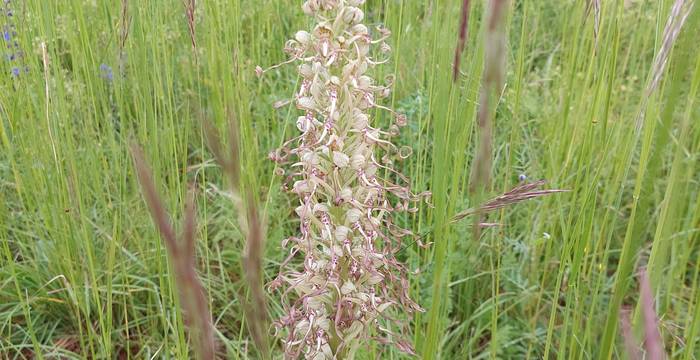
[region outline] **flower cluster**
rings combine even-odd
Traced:
[[[284,342],[286,356],[290,358],[327,359],[351,357],[363,341],[372,339],[384,344],[393,344],[405,352],[413,353],[410,343],[401,337],[400,324],[391,313],[409,313],[423,310],[409,297],[408,270],[395,256],[402,246],[402,239],[414,234],[392,222],[398,212],[416,212],[414,204],[429,193],[413,194],[408,179],[392,168],[393,159],[410,156],[410,147],[398,148],[390,141],[406,123],[406,117],[377,103],[377,99],[389,96],[393,78],[389,76],[382,85],[366,74],[369,69],[386,61],[373,61],[370,51],[375,45],[382,55],[392,50],[385,41],[391,33],[385,28],[377,28],[378,37],[373,39],[368,28],[362,24],[364,13],[359,7],[365,0],[307,0],[301,7],[306,14],[314,17],[316,24],[311,32],[300,31],[284,45],[291,62],[298,62],[301,84],[294,101],[301,113],[296,122],[300,135],[288,141],[270,157],[280,163],[294,162],[283,186],[298,196],[299,202],[296,212],[300,219],[299,235],[284,240],[283,246],[289,247],[290,252],[271,288],[284,288],[282,295],[286,314],[276,322],[277,329],[286,329],[288,334]],[[374,127],[370,112],[373,108],[388,111],[394,121],[387,131]],[[303,259],[303,265],[296,267],[289,265],[294,258]],[[266,72],[259,67],[255,70],[261,75]]]
[[[2,7],[2,12],[5,18],[5,23],[2,29],[2,36],[6,51],[5,56],[6,60],[11,64],[11,68],[10,72],[13,77],[19,77],[22,72],[22,61],[24,56],[17,39],[17,31],[14,22],[14,12],[11,6],[11,0],[3,0]],[[25,66],[24,71],[25,72],[29,71]]]
[[[113,70],[109,65],[102,63],[99,68],[100,72],[100,77],[103,79],[107,81],[107,83],[111,85],[113,81]]]

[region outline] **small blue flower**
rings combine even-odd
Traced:
[[[524,182],[527,178],[528,177],[524,174],[520,174],[518,178],[519,178],[519,181]]]
[[[13,77],[18,77],[20,74],[20,68],[18,67],[14,67],[11,69],[11,73]]]
[[[100,67],[100,76],[104,79],[108,80],[110,83],[113,79],[113,71],[111,67],[105,64],[101,64]]]
[[[5,41],[9,43],[12,39],[12,37],[9,31],[4,31],[3,33],[3,37]]]

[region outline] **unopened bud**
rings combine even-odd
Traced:
[[[300,43],[305,46],[307,46],[311,43],[313,39],[311,34],[306,31],[301,30],[303,31],[298,31],[295,35],[295,39]]]
[[[359,209],[353,208],[349,210],[348,210],[346,214],[346,218],[348,222],[348,223],[353,224],[357,222],[360,218],[362,214],[362,213]]]
[[[350,231],[348,227],[341,225],[335,229],[335,239],[342,243],[346,240]]]
[[[352,168],[356,170],[364,168],[366,164],[366,158],[361,154],[354,154],[351,159],[351,164]]]
[[[337,151],[333,151],[333,161],[336,166],[340,168],[343,168],[347,166],[349,162],[349,157],[345,154],[341,152]]]
[[[364,13],[359,8],[351,6],[345,8],[345,12],[343,14],[343,21],[348,24],[350,25],[354,25],[362,21],[364,17]]]

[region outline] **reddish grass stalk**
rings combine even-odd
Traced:
[[[649,360],[662,360],[666,358],[663,347],[663,341],[658,326],[658,320],[655,309],[654,302],[654,298],[649,277],[645,269],[640,270],[640,295],[641,309],[644,321],[644,343],[646,352]]]
[[[505,21],[505,15],[509,0],[492,0],[487,18],[488,23],[485,40],[485,54],[482,87],[480,95],[480,108],[478,114],[478,124],[479,144],[472,168],[470,189],[474,193],[480,188],[485,191],[489,188],[492,163],[492,149],[493,125],[490,117],[489,104],[490,94],[502,88],[504,82],[505,66],[505,46],[506,42]]]
[[[505,55],[506,36],[505,21],[506,10],[509,5],[509,0],[491,0],[486,20],[487,26],[485,40],[485,52],[482,85],[480,92],[480,100],[477,123],[478,144],[475,157],[472,163],[470,178],[470,194],[474,196],[487,192],[490,188],[492,167],[493,147],[493,121],[490,110],[490,97],[503,87],[504,81],[506,60]],[[480,224],[483,219],[483,214],[474,218],[473,235],[475,239],[480,237]]]
[[[196,4],[196,0],[183,0],[183,4],[185,9],[185,13],[190,37],[191,41],[192,49],[196,56],[197,43],[196,42],[196,23],[195,16]]]
[[[215,359],[215,344],[213,326],[204,289],[196,273],[195,234],[196,230],[194,196],[192,191],[188,192],[182,233],[180,242],[170,222],[168,214],[154,183],[153,176],[140,148],[132,144],[132,153],[139,182],[143,191],[143,195],[153,219],[164,241],[173,269],[175,280],[186,321],[194,338],[196,353],[200,359],[206,360]]]
[[[470,0],[463,0],[461,10],[461,14],[459,30],[459,38],[457,47],[456,47],[453,65],[453,81],[457,82],[456,81],[458,76],[462,53],[463,53],[466,41],[470,6]]]
[[[245,277],[252,299],[248,302],[244,302],[244,308],[250,334],[264,360],[269,358],[268,321],[267,302],[263,285],[263,259],[265,231],[253,194],[249,190],[246,194],[246,202],[243,201],[241,187],[239,138],[237,131],[237,123],[231,114],[228,128],[229,154],[224,152],[221,142],[213,125],[206,121],[203,122],[207,143],[217,162],[229,179],[232,200],[239,214],[239,224],[246,238],[246,247],[242,262]]]
[[[641,269],[639,274],[640,292],[640,307],[644,324],[643,327],[643,337],[644,335],[643,347],[646,357],[642,355],[642,352],[633,335],[630,319],[630,309],[621,310],[620,315],[621,328],[627,352],[630,359],[637,360],[647,359],[648,360],[664,360],[667,358],[664,350],[663,340],[659,330],[658,318],[655,310],[654,301],[654,297],[649,277],[645,269]]]
[[[634,338],[631,324],[630,315],[631,309],[627,308],[620,310],[620,325],[624,341],[625,348],[627,352],[628,356],[631,360],[639,360],[643,359],[640,349]]]

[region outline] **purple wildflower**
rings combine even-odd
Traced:
[[[100,65],[100,76],[104,79],[111,83],[113,80],[113,71],[111,67],[103,63],[103,64]]]
[[[17,33],[15,29],[15,26],[12,21],[13,12],[10,6],[10,0],[4,0],[3,5],[3,13],[6,14],[6,23],[3,27],[2,34],[3,39],[6,44],[7,52],[3,55],[7,61],[11,63],[11,73],[12,77],[17,77],[22,73],[21,68],[23,57],[23,53],[17,40]],[[25,66],[25,73],[28,69]]]

